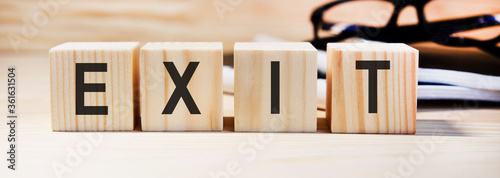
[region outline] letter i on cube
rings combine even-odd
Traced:
[[[274,43],[236,43],[234,49],[234,55],[235,81],[234,90],[235,106],[234,110],[235,116],[235,131],[291,132],[315,132],[317,127],[316,107],[317,87],[317,51],[310,43],[302,42]]]

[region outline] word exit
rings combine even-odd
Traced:
[[[54,131],[131,131],[140,123],[143,131],[221,131],[223,127],[222,79],[223,55],[221,42],[162,42],[148,43],[140,49],[137,42],[72,42],[59,45],[50,50],[52,127]],[[341,43],[330,43],[327,47],[328,60],[326,121],[333,133],[415,133],[418,51],[404,44],[375,43],[371,44]],[[315,132],[317,128],[316,106],[317,86],[317,51],[310,43],[299,42],[266,43],[242,42],[234,45],[234,125],[235,131],[278,132]]]

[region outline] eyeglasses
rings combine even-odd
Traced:
[[[317,49],[326,49],[327,42],[335,42],[344,40],[351,37],[358,37],[370,40],[389,42],[398,42],[411,43],[425,41],[432,41],[436,43],[448,46],[463,47],[477,47],[495,56],[500,57],[500,27],[500,10],[500,6],[492,6],[491,2],[499,4],[496,0],[477,0],[473,1],[455,0],[369,0],[365,1],[345,0],[340,0],[323,5],[316,9],[312,14],[311,19],[314,29],[314,38],[311,42]],[[409,24],[398,25],[401,16],[408,17],[415,14],[402,13],[404,9],[415,9],[417,21],[415,24]],[[352,23],[344,23],[340,21],[348,21],[351,19],[362,19],[367,17],[371,17],[371,22],[363,21]],[[320,33],[327,31],[334,36],[320,38]],[[484,14],[485,9],[493,14]],[[333,23],[331,17],[338,17],[336,18]],[[484,37],[477,37],[473,34],[477,34]],[[485,38],[485,34],[491,35]]]

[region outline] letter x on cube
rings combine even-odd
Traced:
[[[141,49],[140,64],[140,73],[141,79],[140,83],[141,97],[141,117],[142,129],[145,131],[199,131],[222,130],[223,125],[222,106],[222,68],[223,64],[222,43],[216,42],[156,42],[154,43],[148,43]]]

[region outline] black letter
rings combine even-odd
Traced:
[[[177,104],[181,97],[182,97],[191,115],[192,114],[201,114],[187,88],[187,85],[194,73],[199,63],[200,62],[190,62],[187,67],[182,77],[179,74],[173,62],[163,62],[176,87],[172,95],[164,109],[162,114],[172,114]]]
[[[279,77],[280,71],[280,66],[279,61],[271,61],[271,114],[279,114],[280,112],[280,75]]]
[[[76,80],[75,78],[76,84],[76,115],[108,115],[108,106],[84,106],[84,92],[105,92],[106,88],[105,89],[105,84],[84,84],[84,72],[107,72],[107,63],[76,63]]]
[[[390,69],[390,61],[356,61],[356,69],[368,69],[369,75],[369,80],[368,78],[369,84],[369,95],[368,93],[369,99],[368,98],[369,103],[369,113],[377,113],[377,69]]]

